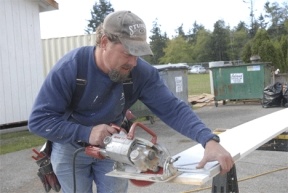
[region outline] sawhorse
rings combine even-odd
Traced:
[[[239,193],[238,183],[237,179],[236,168],[235,163],[234,165],[230,171],[223,175],[219,174],[214,177],[212,183],[212,193]]]

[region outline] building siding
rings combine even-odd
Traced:
[[[42,39],[43,59],[44,67],[44,71],[45,77],[49,72],[50,70],[57,61],[68,52],[78,47],[84,46],[95,45],[96,39],[96,38],[95,34],[89,34],[85,35],[73,36],[67,37],[63,37],[46,39]]]
[[[36,95],[44,79],[44,71],[42,57],[40,32],[39,9],[38,1],[28,0],[12,0],[10,1],[1,1],[0,11],[1,15],[0,20],[0,68],[0,125],[4,124],[27,121]]]

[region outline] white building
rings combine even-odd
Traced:
[[[53,0],[0,0],[0,82],[0,127],[4,125],[27,121],[35,98],[42,83],[45,77],[44,72],[40,31],[40,24],[39,13],[42,12],[58,9],[58,3]]]

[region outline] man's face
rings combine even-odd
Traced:
[[[104,49],[103,54],[103,61],[105,70],[108,75],[112,81],[117,82],[122,82],[127,79],[132,69],[136,66],[137,62],[137,57],[131,55],[125,50],[123,45],[119,43],[116,44],[111,42],[107,39],[107,42]]]

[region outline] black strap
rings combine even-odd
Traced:
[[[133,83],[132,74],[131,72],[127,80],[123,82],[123,88],[125,99],[125,105],[123,111],[124,117],[125,115],[125,114],[129,107],[129,101],[131,101],[133,92]]]
[[[76,86],[72,99],[70,106],[65,114],[67,118],[70,116],[74,108],[77,106],[81,99],[85,90],[85,88],[88,82],[87,81],[87,75],[88,67],[87,63],[88,61],[88,57],[82,57],[82,61],[81,62],[77,62],[77,71]],[[131,73],[130,72],[129,78],[125,81],[123,83],[123,89],[125,97],[125,105],[123,110],[123,114],[125,117],[125,114],[129,107],[129,101],[131,101],[133,90],[133,82]],[[82,54],[79,55],[82,55],[88,52],[89,47],[87,46],[82,49]]]
[[[87,56],[83,54],[88,53],[90,52],[88,51],[90,47],[84,47],[80,56],[82,56],[82,60],[81,62],[77,62],[77,69],[76,86],[75,91],[74,91],[71,103],[71,105],[70,105],[72,109],[79,103],[82,97],[86,86],[88,82],[87,82],[88,62],[89,55]]]
[[[76,83],[76,87],[72,95],[72,98],[69,106],[66,110],[65,114],[63,115],[63,119],[68,120],[72,113],[74,108],[78,105],[81,99],[84,92],[86,86],[88,82],[87,83],[87,79],[88,63],[87,65],[88,59],[89,57],[85,55],[85,53],[89,53],[89,48],[88,46],[81,48],[81,53],[78,55],[82,56],[82,60],[81,62],[77,61],[77,72]]]

